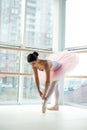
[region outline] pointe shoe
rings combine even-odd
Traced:
[[[59,110],[59,106],[57,105],[56,105],[52,107],[49,107],[46,109],[51,110],[58,111]]]
[[[42,113],[46,113],[46,106],[43,106],[42,104]]]
[[[46,111],[46,100],[44,100],[42,104],[42,113],[45,113]]]

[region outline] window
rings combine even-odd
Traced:
[[[26,6],[27,6],[26,12],[27,10],[26,18],[27,24],[24,26],[26,26],[25,35],[24,41],[26,46],[27,47],[40,48],[47,49],[51,49],[52,51],[52,37],[50,39],[50,36],[48,40],[46,37],[46,34],[47,36],[50,32],[52,36],[53,35],[53,23],[52,25],[53,21],[53,9],[54,8],[50,7],[51,9],[50,11],[49,6],[49,2],[51,7],[52,6],[53,6],[52,3],[53,1],[52,0],[48,1],[43,1],[45,2],[39,1],[40,2],[36,1],[36,4],[37,2],[36,7],[30,4],[29,6],[29,1],[27,0]],[[26,41],[27,36],[26,38],[27,32],[26,34],[27,30],[27,26],[29,25],[30,28],[30,31],[34,32],[35,34],[33,38],[34,39],[32,45],[31,47],[30,39],[27,39]],[[41,38],[40,39],[38,34],[41,34]],[[31,20],[27,21],[27,19],[28,18]],[[50,23],[48,24],[49,19],[50,19]],[[33,24],[31,25],[30,25],[28,24],[31,23]]]
[[[0,103],[5,104],[5,102],[8,103],[6,102],[11,103],[17,103],[18,99],[18,82],[19,78],[14,76],[1,76],[0,74]]]
[[[19,30],[20,26],[19,22],[20,24],[20,17],[21,13],[18,11],[22,8],[21,7],[20,5],[19,8],[15,8],[15,3],[19,4],[21,2],[19,1],[12,0],[12,1],[1,0],[0,11],[0,38],[1,44],[3,43],[4,45],[8,45],[6,44],[11,45],[17,46],[21,43],[19,43],[20,40],[18,36],[17,38],[17,35],[20,35],[20,31]],[[16,29],[15,34],[16,35],[17,39],[16,40],[14,35],[13,33],[12,35],[13,29],[10,27],[13,25],[15,25],[15,31]],[[14,37],[13,39],[14,39],[14,43],[13,41],[10,37]]]
[[[29,52],[28,48],[33,48],[32,51],[36,48],[39,49],[46,49],[46,52],[48,49],[52,50],[52,41],[53,21],[53,7],[52,9],[53,4],[53,0],[48,1],[46,0],[45,1],[29,0],[23,1],[25,0],[12,0],[8,1],[4,0],[1,0],[0,9],[0,59],[1,62],[0,67],[0,102],[1,104],[4,100],[4,103],[13,103],[11,102],[20,103],[39,102],[38,94],[37,89],[32,77],[31,78],[32,71],[31,67],[27,62],[27,57],[26,57]],[[44,58],[47,55],[43,53],[41,54]],[[49,19],[51,19],[50,24],[48,24]],[[50,36],[51,33],[51,38]]]
[[[65,78],[64,83],[64,103],[67,104],[71,104],[74,105],[72,104],[76,105],[87,106],[87,78]]]
[[[5,53],[3,49],[0,49],[0,65],[1,63],[0,68],[0,72],[19,72],[19,57],[20,53],[17,51],[10,50],[6,50]]]
[[[87,68],[86,70],[87,62],[86,58],[87,56],[87,35],[86,37],[87,31],[87,14],[86,16],[87,9],[86,4],[87,6],[87,1],[85,0],[67,0],[66,3],[66,18],[65,35],[65,48],[69,50],[78,49],[78,53],[77,53],[79,57],[79,63],[75,69],[67,74],[67,75],[64,79],[64,102],[65,104],[76,105],[87,106],[87,95],[86,97],[87,89]]]
[[[83,53],[79,52],[81,53],[77,53],[79,57],[79,63],[75,69],[67,74],[68,78],[66,77],[65,76],[64,83],[64,102],[65,104],[80,105],[87,106],[87,93],[86,95],[87,91],[87,68],[86,70],[87,66],[87,60],[86,62],[87,53],[83,51]]]
[[[87,10],[87,0],[67,0],[66,3],[66,28],[65,35],[66,33],[65,38],[65,47],[68,48],[82,48],[86,47],[87,49],[87,34],[86,36],[87,32],[87,12],[86,14]]]

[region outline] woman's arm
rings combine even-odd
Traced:
[[[40,90],[40,86],[38,74],[37,68],[33,67],[32,67],[34,74],[35,81],[37,88],[38,91],[40,96],[44,95],[43,94]]]
[[[46,78],[45,86],[43,96],[43,100],[45,98],[47,91],[50,85],[50,68],[48,62],[46,62],[45,65]]]

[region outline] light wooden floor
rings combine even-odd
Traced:
[[[78,108],[66,106],[60,106],[60,110],[55,112],[53,111],[48,111],[48,109],[44,115],[41,111],[41,106],[39,105],[29,105],[21,106],[23,105],[18,106],[14,105],[12,106],[8,105],[8,106],[3,105],[1,106],[0,107],[0,130],[87,130],[87,109]]]

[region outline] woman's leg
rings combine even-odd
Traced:
[[[55,101],[53,106],[47,109],[50,110],[58,110],[59,108],[58,104],[59,94],[58,86],[58,82],[56,82],[55,86],[54,95],[54,99]]]
[[[55,104],[54,105],[58,104],[59,97],[59,93],[58,82],[57,82],[54,93],[55,99]]]
[[[53,93],[55,89],[57,82],[58,81],[53,81],[50,86],[47,93],[46,97],[47,101]]]
[[[43,101],[43,104],[42,104],[42,111],[44,113],[46,112],[46,103],[50,97],[52,95],[53,91],[54,91],[57,83],[57,81],[54,81],[51,84],[48,90],[47,95],[46,95],[46,99]],[[57,93],[56,93],[57,94]],[[56,96],[57,96],[57,95]],[[58,100],[58,99],[57,99]]]

